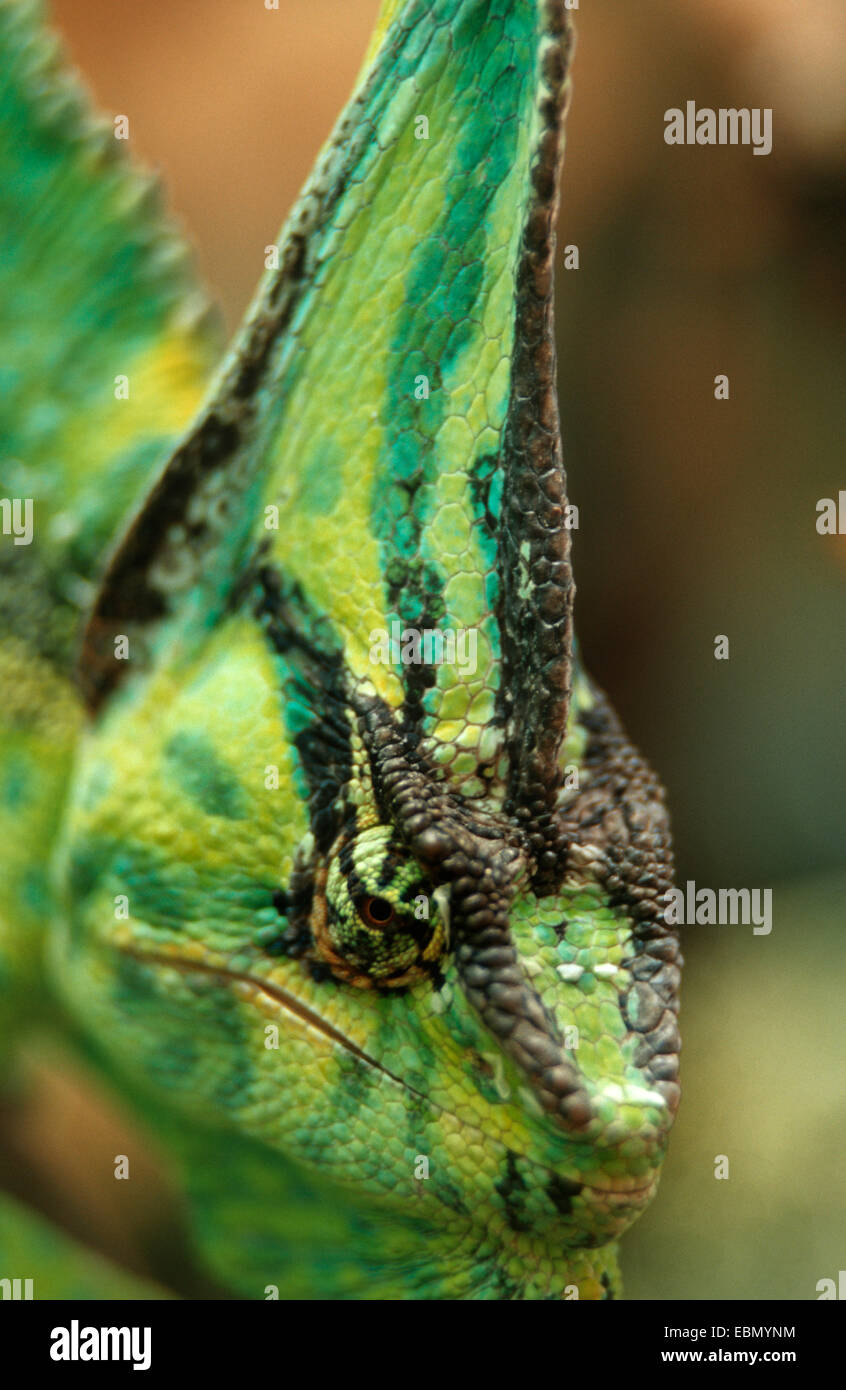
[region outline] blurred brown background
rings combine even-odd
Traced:
[[[769,938],[742,927],[699,927],[686,932],[684,1101],[661,1196],[624,1247],[629,1297],[815,1298],[817,1281],[846,1266],[846,1023],[846,728],[842,694],[846,647],[846,537],[816,534],[816,501],[846,487],[842,440],[846,386],[846,9],[841,0],[581,0],[559,241],[580,248],[580,269],[559,276],[558,311],[561,404],[570,492],[582,515],[576,541],[577,623],[588,664],[667,783],[676,830],[679,877],[707,887],[772,887],[775,925]],[[103,110],[127,114],[136,155],[159,169],[232,329],[255,287],[264,255],[349,91],[378,8],[377,0],[281,0],[276,12],[256,0],[53,0],[55,20]],[[105,1210],[81,1171],[116,1151],[109,1118],[53,1060],[42,1067],[49,1123],[32,1112],[16,1138],[43,1188],[40,1201],[69,1225],[159,1277],[173,1276],[149,1185],[130,1211]],[[773,153],[760,158],[749,147],[683,148],[664,144],[664,111],[692,99],[704,107],[772,107]],[[95,1151],[71,1180],[49,1149],[85,1124]],[[713,1179],[715,1155],[729,1155],[730,1181]],[[730,637],[730,661],[714,660],[715,635]],[[730,378],[730,400],[713,398],[717,373]]]

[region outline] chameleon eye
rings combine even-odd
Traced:
[[[395,918],[395,909],[393,904],[383,897],[366,897],[360,909],[362,918],[370,925],[376,927],[388,925]]]
[[[396,842],[391,825],[372,826],[351,837],[342,837],[330,853],[323,875],[319,874],[311,925],[315,954],[329,965],[335,978],[362,988],[394,989],[434,975],[447,947],[445,919],[437,904],[435,893],[406,847]]]

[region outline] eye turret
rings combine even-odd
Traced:
[[[447,948],[446,923],[433,889],[406,847],[398,843],[391,826],[377,825],[342,840],[332,849],[325,867],[324,890],[315,896],[314,937],[318,955],[329,964],[335,977],[362,988],[396,988],[433,975]]]

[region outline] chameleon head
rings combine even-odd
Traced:
[[[658,909],[668,864],[662,803],[605,796],[619,730],[601,696],[583,686],[570,720],[587,731],[582,786],[555,814],[558,881],[539,873],[538,841],[493,801],[467,802],[412,749],[395,713],[371,693],[349,695],[344,779],[335,781],[324,743],[325,780],[310,806],[296,795],[293,781],[269,789],[266,774],[286,737],[273,679],[245,617],[185,669],[130,686],[105,715],[84,759],[67,839],[66,873],[72,892],[60,974],[75,1003],[131,1073],[202,1123],[228,1123],[367,1201],[401,1212],[494,1244],[533,1241],[558,1250],[606,1245],[642,1210],[652,1194],[677,1099],[676,944]],[[199,708],[223,712],[197,732]]]
[[[558,422],[552,308],[557,187],[573,30],[564,0],[388,1],[376,51],[280,242],[279,256],[206,404],[116,552],[93,609],[80,671],[97,726],[79,770],[67,838],[68,928],[62,943],[62,982],[125,1065],[201,1123],[226,1123],[347,1192],[489,1255],[501,1275],[512,1251],[535,1272],[553,1269],[562,1251],[609,1245],[650,1197],[677,1101],[677,941],[661,915],[672,863],[662,790],[574,659],[569,519]]]

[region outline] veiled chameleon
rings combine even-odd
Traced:
[[[574,654],[568,517],[556,397],[552,307],[557,190],[572,34],[564,0],[386,0],[357,88],[287,225],[243,327],[199,404],[214,349],[168,232],[107,130],[96,134],[37,30],[37,6],[0,2],[3,269],[1,273],[3,496],[34,501],[32,544],[2,536],[3,956],[9,1029],[55,988],[106,1067],[181,1158],[202,1256],[221,1283],[248,1297],[472,1298],[604,1298],[618,1291],[616,1240],[651,1198],[677,1102],[677,941],[661,916],[672,860],[662,790]],[[68,682],[79,608],[89,608],[78,666],[85,716]]]

